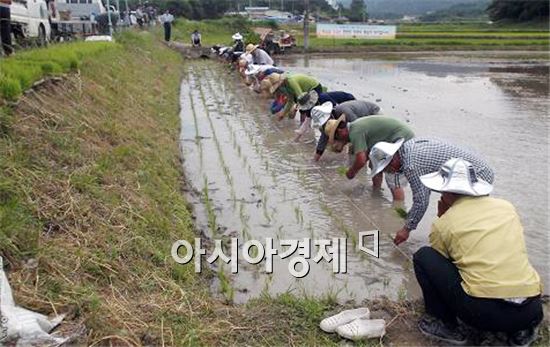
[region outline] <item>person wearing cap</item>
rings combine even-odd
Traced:
[[[261,90],[275,96],[279,94],[283,94],[287,97],[287,102],[284,108],[276,114],[277,120],[282,120],[285,116],[294,117],[296,108],[296,103],[307,95],[309,91],[315,90],[318,94],[324,91],[320,82],[315,78],[305,74],[287,74],[289,73],[281,74],[273,73],[261,82]]]
[[[429,190],[442,193],[438,206],[438,217],[433,223],[429,237],[430,245],[421,248],[412,256],[415,274],[423,294],[426,314],[420,321],[418,327],[426,335],[451,343],[466,343],[466,338],[457,328],[457,319],[479,330],[508,333],[509,345],[527,345],[537,337],[536,328],[543,318],[541,298],[542,287],[539,275],[529,262],[520,219],[513,205],[507,201],[490,197],[493,186],[479,175],[474,165],[464,159],[450,158],[437,171],[420,176],[419,181]]]
[[[246,47],[246,53],[251,55],[252,57],[252,62],[253,64],[262,65],[274,65],[274,61],[273,60],[269,55],[269,54],[259,47],[259,45],[249,44]]]
[[[414,137],[414,133],[410,127],[405,123],[397,119],[384,116],[372,116],[360,118],[352,122],[346,122],[346,114],[342,114],[336,119],[327,120],[324,131],[328,139],[328,143],[332,145],[334,151],[340,152],[347,143],[351,143],[350,153],[354,156],[353,164],[347,169],[346,176],[349,179],[353,179],[356,175],[366,164],[369,159],[369,150],[377,143],[382,141],[387,142],[393,142],[400,139],[408,140]],[[402,187],[407,183],[401,180],[401,175],[394,173],[386,174],[386,182],[392,193],[394,201],[404,201],[404,192]],[[381,187],[383,176],[380,171],[378,174],[372,176],[373,188],[378,189]]]
[[[339,105],[334,105],[332,101],[325,101],[321,106],[316,106],[311,110],[312,126],[314,128],[319,128],[321,131],[321,136],[318,141],[314,158],[315,161],[319,161],[326,148],[329,139],[324,131],[324,127],[327,121],[331,119],[337,119],[344,113],[346,123],[350,123],[362,117],[379,114],[380,110],[379,106],[371,102],[360,100],[350,100],[337,104]]]
[[[470,150],[437,139],[436,138],[415,138],[407,141],[389,142],[379,142],[371,150],[369,157],[373,166],[371,175],[375,175],[381,172],[403,174],[410,185],[413,197],[413,204],[409,212],[404,226],[398,230],[393,242],[398,245],[407,240],[411,231],[415,229],[423,217],[429,204],[430,190],[421,183],[420,176],[436,171],[450,158],[462,158],[472,163],[479,177],[492,184],[494,179],[494,173],[490,166],[482,157]]]

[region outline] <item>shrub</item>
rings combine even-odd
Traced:
[[[21,95],[22,91],[20,84],[17,80],[9,77],[4,76],[0,78],[0,96],[5,99],[9,101],[13,101],[17,99]]]

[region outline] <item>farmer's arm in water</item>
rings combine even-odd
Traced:
[[[368,158],[366,151],[361,151],[357,153],[356,152],[354,162],[351,167],[350,167],[346,173],[347,178],[349,179],[353,179],[357,173],[358,172],[366,165]]]
[[[411,230],[415,230],[420,221],[423,217],[429,204],[430,190],[421,183],[420,179],[420,175],[406,175],[412,191],[413,199],[413,204],[410,210],[404,227],[398,231],[394,239],[394,243],[398,245],[408,239]]]
[[[291,113],[295,111],[295,104],[294,97],[292,94],[288,93],[286,87],[280,91],[286,96],[287,101],[284,107],[281,111],[276,114],[276,116],[278,120],[282,120],[285,116],[289,116]]]
[[[314,159],[315,161],[319,161],[325,150],[328,143],[328,137],[321,129],[321,135],[318,142],[316,149],[316,154],[315,152]]]

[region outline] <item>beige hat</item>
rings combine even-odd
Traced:
[[[331,145],[334,141],[335,134],[336,130],[340,124],[341,122],[345,120],[345,114],[343,114],[337,119],[331,119],[326,122],[325,129],[324,128],[325,133],[329,138],[329,142]]]
[[[285,77],[281,74],[276,73],[272,73],[264,79],[269,81],[271,85],[269,91],[273,95],[279,87],[284,83]]]
[[[451,158],[440,167],[439,171],[424,175],[420,177],[422,183],[431,190],[439,192],[447,192],[464,195],[473,196],[483,196],[487,195],[493,190],[493,186],[489,183],[477,177],[476,171],[472,164],[464,159],[456,158]]]
[[[264,92],[265,91],[271,93],[270,90],[272,86],[271,82],[266,78],[260,82],[260,92]]]
[[[245,52],[248,54],[251,53],[259,47],[259,45],[255,45],[250,43],[250,44],[247,45],[246,48]]]

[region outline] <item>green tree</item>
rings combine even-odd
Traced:
[[[549,9],[550,5],[548,0],[516,0],[512,1],[506,0],[494,0],[487,9],[487,12],[492,21],[508,20],[521,22],[525,21],[549,19]]]
[[[367,9],[364,0],[352,0],[347,16],[351,22],[363,22],[367,20],[368,18]]]

